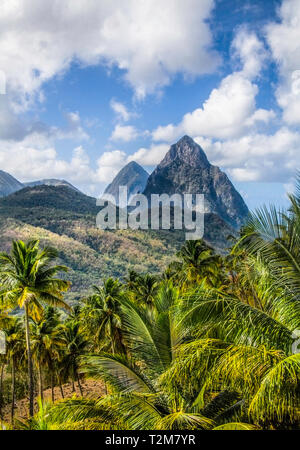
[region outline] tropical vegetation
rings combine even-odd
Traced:
[[[225,255],[219,255],[202,240],[186,242],[166,270],[160,274],[129,272],[125,279],[105,278],[83,298],[71,307],[63,299],[69,286],[66,267],[56,264],[57,252],[49,247],[41,248],[39,241],[13,241],[11,252],[0,254],[0,325],[6,336],[7,350],[0,360],[0,412],[4,429],[11,427],[23,429],[144,430],[215,430],[300,429],[300,281],[300,182],[297,191],[290,197],[290,208],[285,211],[265,207],[253,213]],[[16,399],[29,397],[28,418],[22,420],[15,415]],[[99,395],[85,396],[81,384],[88,379],[99,381]],[[64,399],[64,386],[68,381],[77,386],[80,394]],[[61,389],[61,400],[43,398],[44,388]],[[10,404],[10,416],[4,417],[5,404]]]

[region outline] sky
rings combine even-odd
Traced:
[[[1,0],[0,17],[0,169],[7,171],[21,181],[55,178],[66,179],[89,195],[99,196],[106,186],[126,163],[135,160],[150,173],[163,158],[170,146],[186,133],[202,146],[211,163],[225,171],[251,209],[270,203],[285,206],[300,164],[300,0],[100,0]]]

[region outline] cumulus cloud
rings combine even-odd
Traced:
[[[112,99],[110,103],[110,105],[112,109],[116,114],[118,119],[123,121],[126,122],[132,117],[133,117],[133,113],[130,113],[124,104],[113,99]]]
[[[87,140],[89,139],[89,135],[84,129],[82,125],[80,115],[78,111],[73,112],[67,112],[64,114],[67,124],[67,126],[59,128],[57,127],[49,127],[49,137],[52,137],[54,139],[58,139],[62,140],[65,139],[69,139],[81,141]]]
[[[55,148],[43,135],[34,133],[29,136],[27,136],[21,141],[0,141],[0,165],[2,169],[12,174],[22,181],[28,181],[36,179],[53,177],[60,178],[66,178],[74,182],[79,181],[88,183],[90,174],[89,163],[89,159],[82,147],[77,147],[73,152],[72,160],[64,160],[59,157]]]
[[[283,0],[279,12],[279,17],[280,21],[269,24],[266,29],[267,39],[272,52],[273,57],[278,65],[280,77],[280,83],[276,92],[276,97],[279,105],[283,111],[283,119],[287,124],[296,125],[300,125],[300,30],[300,2],[297,0]]]
[[[2,96],[0,103],[0,140],[19,141],[23,141],[27,136],[36,135],[42,135],[54,144],[54,140],[69,140],[84,141],[89,139],[89,136],[82,125],[79,112],[65,112],[64,116],[66,124],[60,127],[54,126],[50,126],[41,121],[21,120],[18,114],[15,113],[11,106],[8,96]]]
[[[190,113],[185,114],[181,122],[177,125],[170,124],[166,126],[161,126],[154,130],[152,136],[155,141],[165,141],[170,142],[182,135],[187,134],[193,136],[200,135],[213,138],[226,139],[240,136],[247,131],[248,128],[253,126],[258,122],[267,122],[275,116],[274,112],[261,109],[256,111],[256,105],[255,98],[258,92],[258,87],[246,78],[241,72],[236,72],[223,79],[219,87],[213,90],[208,98],[204,103],[202,107],[198,108]]]
[[[137,129],[133,126],[131,125],[123,126],[119,124],[117,124],[114,129],[110,138],[110,140],[115,141],[120,141],[129,142],[134,140],[138,137],[138,133]]]
[[[184,115],[181,122],[177,125],[169,124],[166,126],[160,126],[152,132],[152,136],[155,141],[164,141],[171,142],[184,134],[194,136],[201,135],[207,137],[219,139],[227,139],[239,137],[257,124],[261,122],[267,123],[275,117],[275,112],[262,109],[256,110],[256,97],[258,93],[258,86],[254,83],[253,79],[257,77],[262,69],[267,54],[262,43],[253,32],[248,32],[245,28],[241,28],[238,32],[233,41],[232,47],[233,51],[233,59],[238,59],[242,66],[240,70],[234,72],[223,79],[218,88],[213,89],[208,98],[202,106]]]
[[[149,0],[145,3],[138,0],[101,0],[66,0],[62,2],[58,0],[2,0],[1,5],[0,30],[0,68],[5,71],[9,88],[23,96],[22,100],[26,103],[29,96],[37,92],[46,81],[68,69],[73,60],[85,65],[103,64],[109,67],[115,66],[122,70],[125,78],[133,88],[137,96],[142,97],[151,92],[170,83],[173,76],[178,73],[190,76],[197,76],[215,70],[219,62],[218,56],[211,48],[211,33],[207,20],[214,5],[214,0],[187,0],[183,2],[179,0]]]
[[[156,145],[154,144],[147,148],[141,148],[136,152],[128,157],[128,161],[135,161],[141,165],[150,166],[154,166],[160,163],[168,151],[170,146],[167,144],[160,144]]]
[[[300,132],[292,131],[285,127],[282,127],[271,135],[260,133],[249,134],[237,139],[222,141],[215,141],[201,137],[196,137],[195,140],[203,147],[212,163],[225,169],[228,174],[236,181],[272,181],[285,182],[290,179],[295,175],[295,169],[300,166],[300,157],[299,150]]]
[[[17,140],[22,140],[27,133],[26,126],[22,123],[18,117],[12,109],[7,95],[2,95],[0,98],[0,139]]]
[[[127,156],[124,152],[117,150],[103,153],[99,159],[93,164],[83,146],[77,146],[73,151],[70,159],[60,157],[58,154],[54,145],[45,134],[34,133],[25,136],[23,140],[18,141],[0,140],[0,167],[21,181],[29,181],[52,177],[50,178],[66,179],[85,191],[90,193],[94,192],[98,195],[108,182],[110,182],[118,172],[127,162]]]
[[[269,55],[263,44],[253,32],[241,27],[232,43],[232,57],[237,70],[224,78],[218,88],[213,89],[208,98],[201,107],[184,115],[180,123],[161,126],[153,131],[152,136],[155,141],[172,142],[184,134],[189,134],[203,147],[212,163],[221,167],[236,181],[271,181],[286,182],[294,176],[296,167],[300,167],[300,156],[299,151],[300,133],[282,125],[272,133],[263,130],[269,130],[266,126],[276,118],[274,110],[257,109],[256,98],[258,91],[256,80],[259,76]],[[282,74],[281,83],[277,91],[277,98],[283,109],[284,120],[290,124],[296,124],[300,116],[300,71],[295,71],[296,66],[300,67],[300,38],[299,31],[300,15],[299,2],[288,0],[283,3],[281,10],[282,23],[270,25],[267,29],[273,57],[275,54]]]
[[[235,37],[233,41],[231,46],[233,59],[242,65],[241,71],[244,76],[249,79],[257,77],[260,73],[268,56],[267,50],[265,48],[264,44],[258,39],[257,35],[253,32],[249,32],[246,27],[241,27]]]
[[[114,150],[109,152],[104,152],[97,162],[97,168],[95,177],[98,182],[107,182],[105,183],[111,182],[118,172],[127,162],[127,156],[125,152],[118,150]]]

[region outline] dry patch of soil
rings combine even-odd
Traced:
[[[105,388],[104,384],[98,381],[90,380],[82,380],[81,383],[83,394],[84,397],[95,398],[99,397],[105,394]],[[21,399],[16,402],[15,413],[15,418],[23,420],[28,418],[28,411],[29,403],[28,399]],[[75,393],[73,390],[72,383],[63,384],[64,398],[72,398],[76,394],[79,398],[81,395],[76,382],[75,384]],[[11,410],[11,405],[6,405],[3,410],[4,414],[4,422],[10,422]],[[59,387],[54,387],[54,395],[55,401],[62,399],[62,396]],[[44,392],[44,396],[45,400],[51,400],[51,389],[46,389]],[[35,412],[37,412],[38,406],[35,400]]]

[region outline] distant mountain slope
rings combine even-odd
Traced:
[[[16,179],[8,173],[1,170],[0,171],[0,197],[3,197],[15,192],[23,188],[23,184]]]
[[[35,238],[40,239],[42,245],[52,245],[58,249],[61,261],[71,269],[67,276],[72,282],[72,289],[67,295],[68,300],[75,300],[85,295],[92,285],[100,283],[102,279],[111,276],[124,278],[131,269],[142,272],[150,271],[156,273],[163,271],[174,258],[176,253],[184,243],[185,235],[184,231],[164,230],[157,231],[111,230],[102,231],[96,228],[96,215],[99,209],[96,205],[96,200],[65,186],[43,186],[28,187],[0,200],[0,250],[9,250],[12,239],[21,239],[25,240]],[[205,219],[205,239],[219,251],[223,251],[227,245],[226,237],[234,232],[221,218],[214,214],[206,214]]]
[[[95,214],[100,210],[96,206],[96,199],[64,185],[56,186],[39,185],[32,187],[27,187],[1,199],[0,200],[0,209],[6,211],[10,209],[22,208],[23,209],[30,208],[31,210],[34,208],[53,208],[57,210],[74,212],[82,214]]]
[[[110,185],[106,188],[105,192],[114,196],[116,200],[118,204],[119,186],[127,186],[128,192],[128,198],[138,193],[142,193],[144,191],[149,175],[140,165],[133,161],[123,167],[114,179]]]
[[[72,185],[72,184],[65,180],[55,179],[41,179],[43,180],[39,180],[28,182],[23,183],[25,187],[33,187],[42,185],[53,186],[66,186],[75,190],[78,191],[78,189]]]
[[[42,246],[51,245],[58,249],[61,263],[67,265],[70,269],[66,277],[72,282],[72,286],[66,297],[70,301],[79,299],[86,295],[91,289],[94,284],[99,285],[103,279],[112,276],[123,278],[127,275],[129,270],[133,270],[141,272],[151,271],[156,273],[162,271],[171,261],[183,242],[176,238],[171,240],[168,235],[160,235],[159,233],[128,230],[120,231],[103,231],[96,229],[94,222],[78,217],[73,220],[55,220],[47,222],[49,228],[40,227],[37,225],[38,221],[35,216],[36,225],[34,226],[13,218],[0,217],[0,251],[9,251],[12,239],[40,239]],[[48,230],[50,228],[56,229],[56,232]]]
[[[206,211],[217,214],[224,220],[233,227],[238,228],[242,225],[248,214],[248,209],[240,194],[236,190],[228,178],[226,174],[217,167],[210,164],[202,148],[197,144],[189,136],[185,136],[172,146],[165,157],[150,176],[147,183],[144,193],[149,197],[153,194],[160,194],[165,193],[171,195],[175,193],[183,194],[188,193],[194,194],[199,193],[205,195],[205,199]]]

